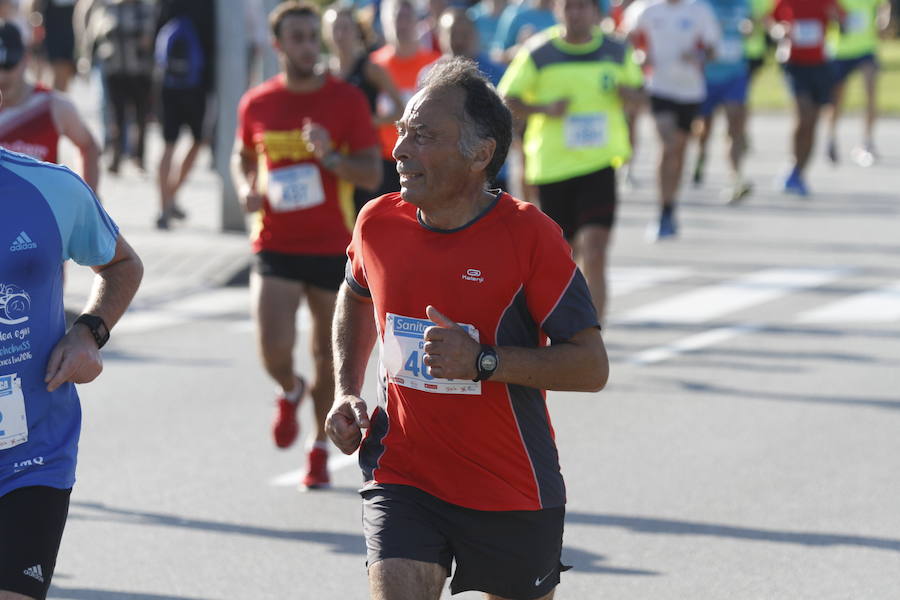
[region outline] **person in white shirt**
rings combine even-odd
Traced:
[[[662,154],[659,165],[660,215],[658,222],[652,222],[648,229],[648,238],[653,241],[674,237],[678,232],[674,214],[676,196],[681,181],[685,151],[693,121],[706,94],[703,64],[712,57],[721,37],[721,31],[715,15],[706,3],[696,0],[650,0],[639,12],[628,15],[627,32],[636,48],[643,50],[646,75],[646,88],[651,100],[651,108],[662,144]]]

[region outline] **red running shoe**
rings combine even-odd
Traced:
[[[304,380],[298,377],[301,388],[300,396],[296,402],[292,402],[282,395],[277,400],[277,412],[272,427],[272,433],[276,446],[283,449],[290,447],[295,441],[299,433],[299,424],[296,413],[297,409],[301,402],[306,391],[306,384]]]
[[[301,483],[301,487],[308,490],[326,488],[330,487],[330,479],[328,471],[328,452],[324,449],[315,447],[308,453],[308,471]]]

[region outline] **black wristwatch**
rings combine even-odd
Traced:
[[[99,349],[103,347],[108,341],[110,337],[109,329],[102,318],[98,316],[90,314],[81,314],[75,321],[73,325],[80,323],[85,325],[89,329],[95,340]]]
[[[473,381],[477,382],[487,380],[492,376],[499,366],[499,358],[495,349],[489,345],[483,344],[476,360],[476,368],[478,371],[478,375]]]

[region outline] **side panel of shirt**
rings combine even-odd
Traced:
[[[50,352],[65,331],[62,288],[62,264],[69,257],[84,265],[106,264],[114,255],[118,230],[84,182],[67,169],[43,164],[21,155],[0,151],[0,207],[5,217],[0,223],[0,391],[0,495],[23,486],[43,485],[65,489],[73,485],[81,417],[80,406],[74,384],[65,384],[52,393],[46,391],[43,376]]]

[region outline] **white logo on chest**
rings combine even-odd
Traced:
[[[484,278],[480,270],[470,268],[462,275],[462,279],[479,283],[484,283]]]

